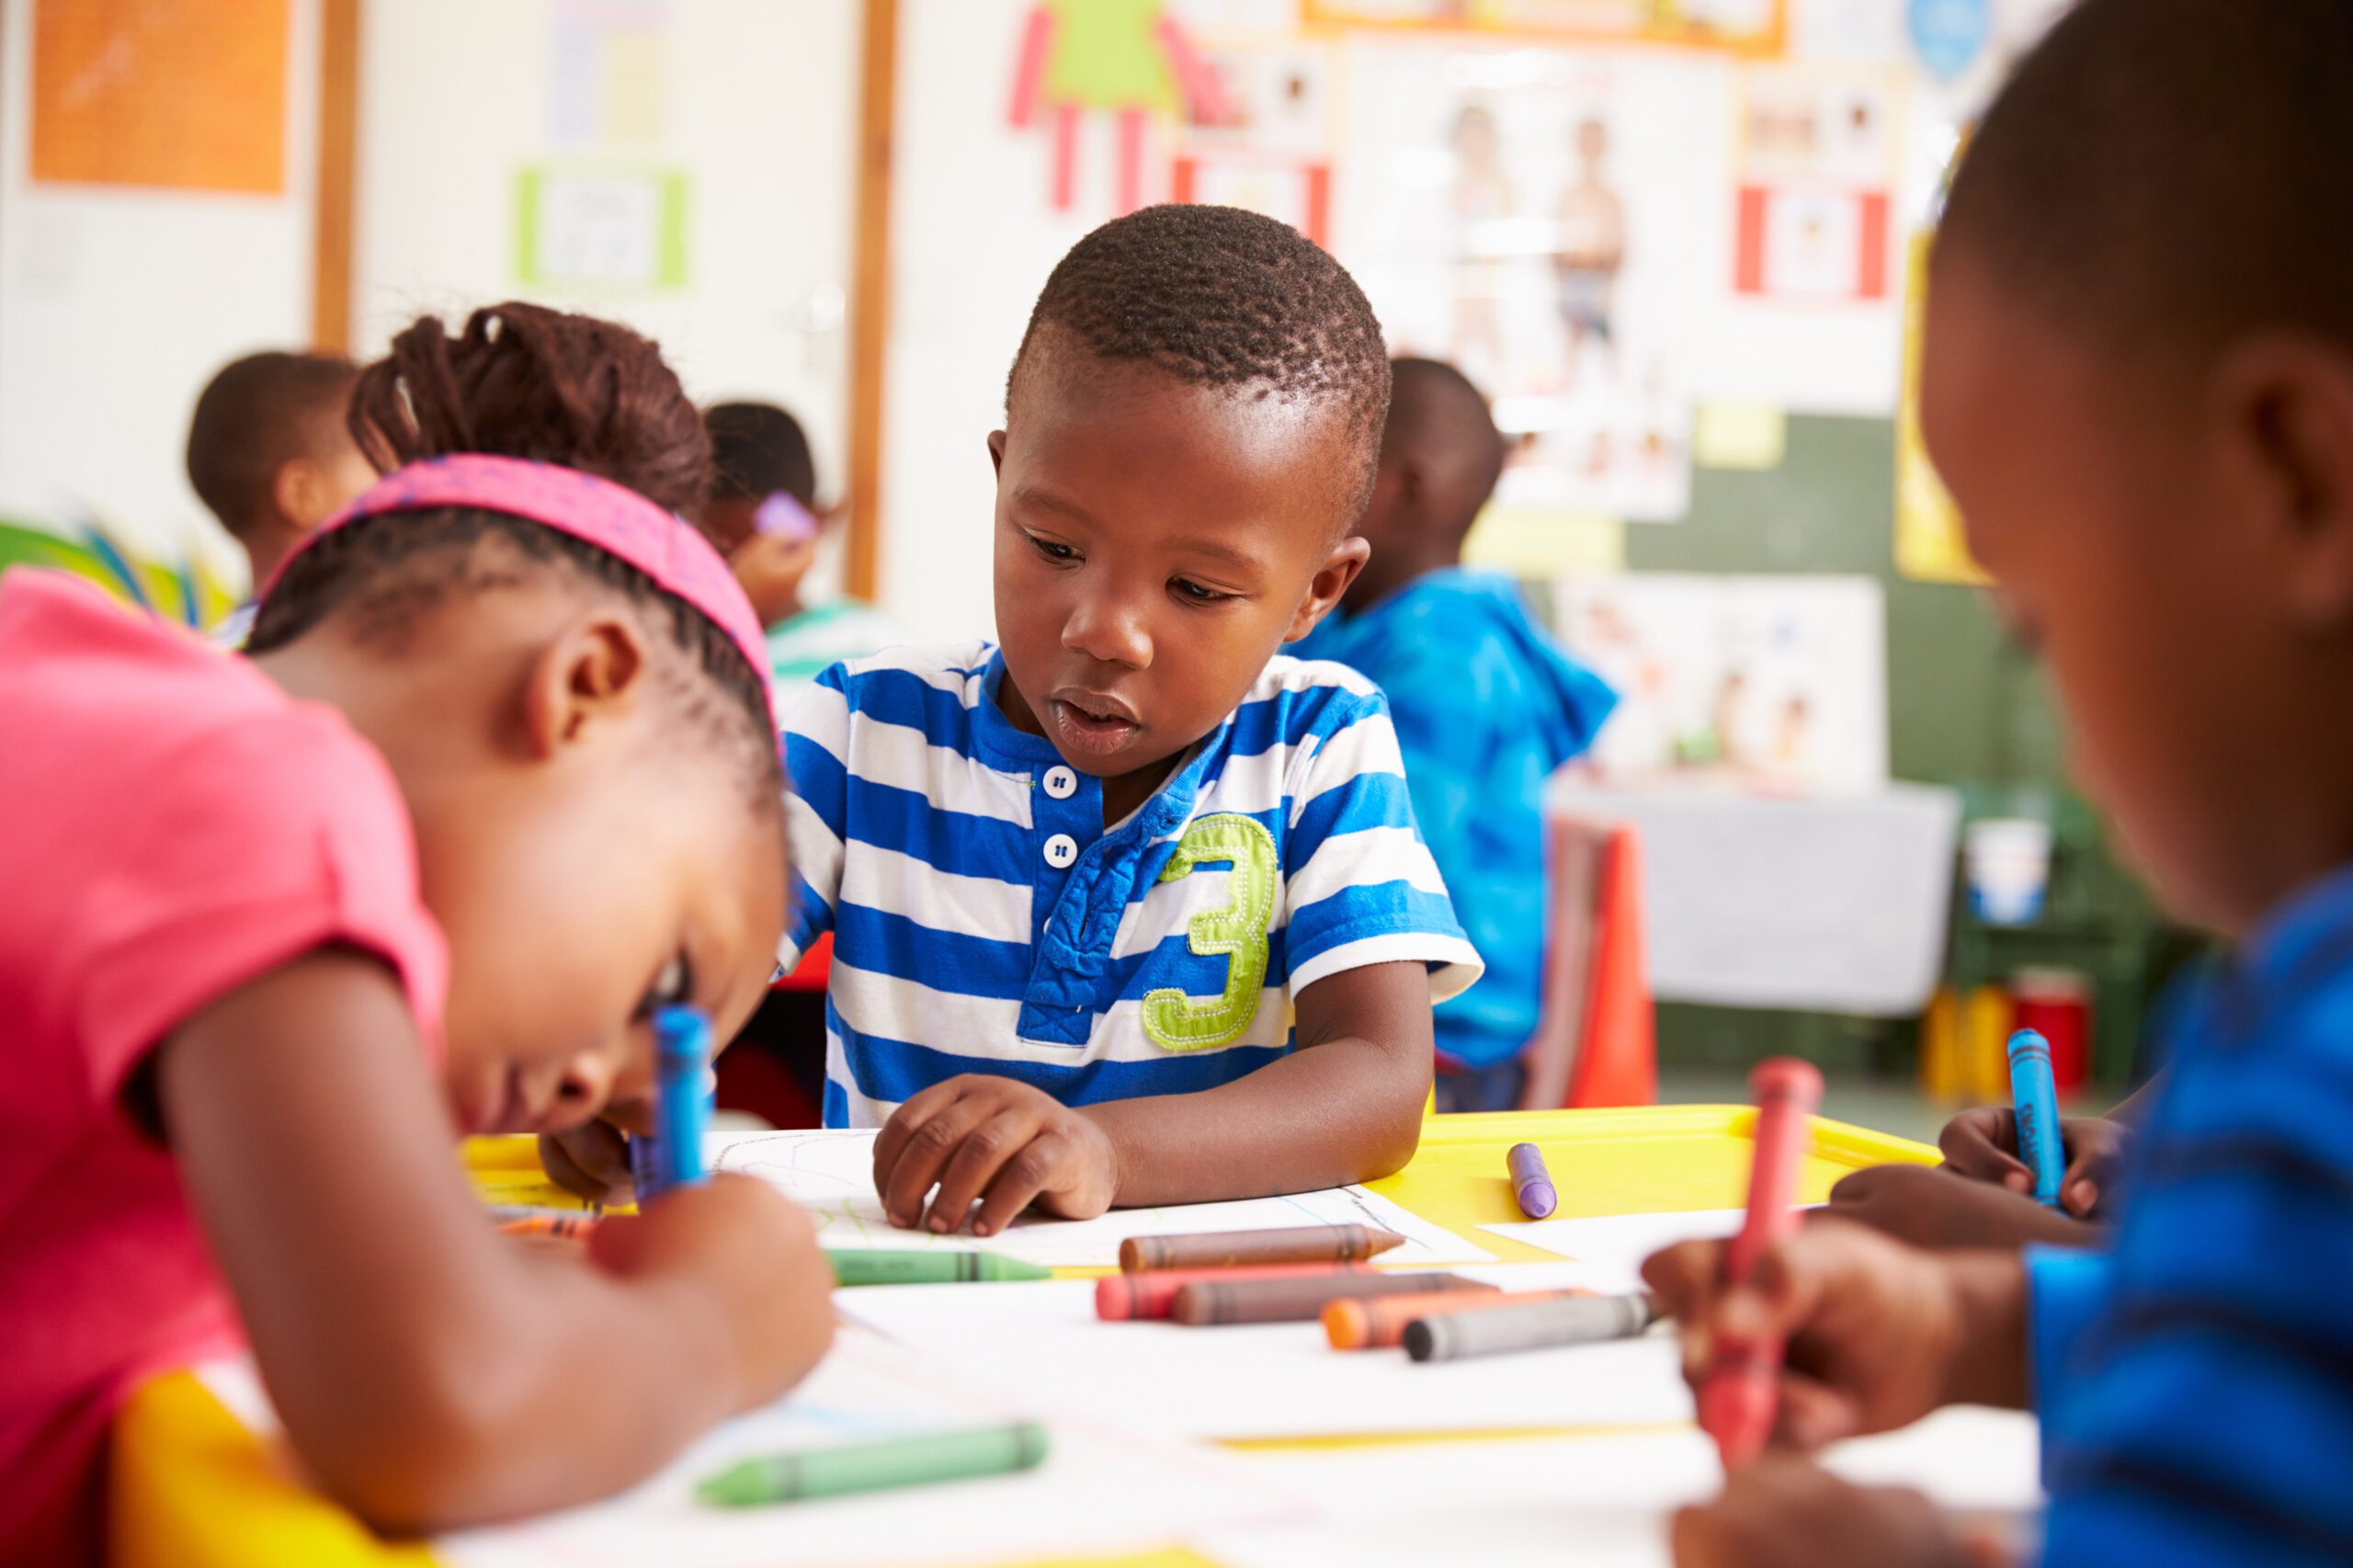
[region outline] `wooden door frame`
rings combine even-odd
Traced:
[[[871,600],[879,585],[884,423],[884,386],[891,283],[890,241],[899,0],[864,0],[857,135],[857,179],[850,296],[847,520],[844,585],[852,596]]]

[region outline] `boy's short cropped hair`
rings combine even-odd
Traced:
[[[770,403],[730,401],[707,408],[704,418],[710,439],[715,474],[713,497],[722,500],[758,500],[781,491],[806,507],[813,507],[816,485],[813,453],[804,429],[791,414]]]
[[[1380,324],[1360,289],[1333,256],[1284,222],[1240,209],[1176,203],[1147,208],[1103,225],[1078,242],[1054,268],[1037,301],[1007,381],[1008,412],[1044,329],[1055,329],[1095,358],[1146,364],[1188,384],[1230,389],[1237,396],[1330,403],[1343,423],[1349,462],[1335,528],[1357,517],[1371,492],[1392,375]]]
[[[191,420],[186,452],[187,472],[193,490],[232,536],[241,539],[270,512],[271,489],[282,466],[292,460],[324,455],[348,443],[344,421],[358,367],[341,356],[270,351],[245,356],[221,369],[199,395]]]
[[[1962,256],[2032,310],[2102,347],[2198,364],[2234,336],[2271,324],[2323,334],[2353,349],[2353,7],[2342,0],[2082,0],[2024,62],[1963,153],[1938,238],[1939,256]]]

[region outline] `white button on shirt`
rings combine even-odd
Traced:
[[[1068,835],[1057,834],[1048,839],[1043,847],[1045,860],[1051,868],[1063,869],[1072,865],[1077,857],[1078,847],[1074,839]]]
[[[1074,794],[1078,787],[1077,775],[1068,767],[1058,766],[1049,768],[1043,775],[1042,783],[1045,792],[1053,800],[1065,800]]]

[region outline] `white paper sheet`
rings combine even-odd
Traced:
[[[1190,1327],[1167,1322],[1103,1322],[1095,1317],[1093,1281],[1058,1281],[1023,1285],[884,1287],[840,1292],[835,1301],[846,1316],[949,1363],[977,1369],[1061,1407],[1087,1411],[1159,1434],[1212,1439],[1686,1423],[1692,1416],[1673,1340],[1665,1336],[1442,1364],[1414,1364],[1400,1351],[1335,1352],[1318,1323]],[[1554,1266],[1532,1266],[1523,1278],[1501,1265],[1474,1273],[1508,1288],[1552,1288],[1571,1272]]]
[[[1284,1197],[1149,1209],[1117,1210],[1093,1220],[1074,1221],[1025,1213],[1002,1235],[983,1239],[961,1233],[945,1237],[892,1227],[876,1192],[872,1174],[873,1131],[800,1131],[743,1135],[713,1142],[716,1165],[766,1179],[809,1210],[817,1221],[821,1244],[828,1248],[976,1250],[995,1252],[1046,1267],[1116,1267],[1120,1241],[1141,1235],[1260,1230],[1355,1223],[1381,1227],[1408,1237],[1404,1244],[1380,1256],[1382,1265],[1427,1266],[1493,1260],[1495,1255],[1358,1186]]]
[[[721,1426],[646,1483],[608,1501],[521,1524],[447,1536],[434,1542],[435,1560],[460,1568],[641,1568],[655,1563],[694,1563],[699,1568],[954,1564],[1147,1550],[1199,1530],[1305,1519],[1305,1506],[1216,1450],[1164,1443],[995,1393],[973,1379],[850,1328],[804,1386],[778,1405]],[[1025,1417],[1047,1419],[1051,1445],[1046,1463],[1028,1473],[754,1509],[714,1509],[693,1500],[694,1483],[739,1460],[762,1454]]]
[[[1258,1453],[1251,1457],[1257,1472],[1318,1502],[1324,1516],[1319,1521],[1206,1532],[1192,1544],[1227,1568],[1291,1568],[1300,1563],[1340,1562],[1358,1568],[1425,1568],[1433,1562],[1477,1563],[1482,1568],[1558,1568],[1563,1562],[1630,1568],[1666,1562],[1666,1520],[1673,1509],[1714,1495],[1722,1477],[1711,1443],[1696,1430],[1577,1437]],[[1947,1508],[2014,1518],[2040,1505],[2034,1419],[2019,1413],[1956,1408],[1896,1434],[1840,1445],[1824,1456],[1828,1467],[1859,1483],[1915,1485]]]
[[[1740,1229],[1744,1210],[1710,1210],[1604,1217],[1484,1224],[1480,1229],[1549,1251],[1578,1263],[1589,1272],[1583,1283],[1602,1291],[1630,1291],[1642,1288],[1640,1266],[1652,1254],[1683,1240],[1728,1238]]]

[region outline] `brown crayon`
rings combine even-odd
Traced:
[[[1320,1316],[1333,1349],[1393,1348],[1402,1346],[1406,1326],[1426,1317],[1553,1300],[1578,1292],[1561,1290],[1492,1294],[1456,1289],[1420,1294],[1358,1299],[1338,1298],[1327,1302]]]
[[[1371,1273],[1364,1264],[1282,1264],[1247,1268],[1162,1270],[1105,1276],[1097,1281],[1096,1306],[1098,1319],[1110,1321],[1169,1319],[1178,1290],[1190,1283],[1304,1278]]]
[[[1443,1272],[1366,1273],[1327,1277],[1234,1282],[1195,1281],[1178,1290],[1170,1314],[1177,1322],[1193,1325],[1315,1321],[1328,1302],[1343,1297],[1417,1294],[1447,1290],[1494,1293],[1497,1288]]]
[[[1363,1261],[1402,1244],[1406,1238],[1383,1229],[1356,1224],[1261,1231],[1131,1237],[1122,1242],[1119,1256],[1124,1272],[1190,1268],[1215,1268],[1293,1263],[1337,1263]]]

